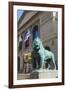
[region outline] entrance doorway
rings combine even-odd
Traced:
[[[33,40],[38,37],[39,37],[39,34],[38,25],[35,25],[33,29]]]

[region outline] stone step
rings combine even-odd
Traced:
[[[22,74],[18,74],[17,77],[18,80],[26,79],[30,79],[30,73],[24,74],[23,72]]]

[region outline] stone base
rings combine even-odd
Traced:
[[[36,70],[32,72],[30,76],[31,76],[31,79],[40,79],[53,78],[57,78],[58,76],[58,71],[56,70],[52,70],[42,69],[40,70]]]
[[[39,72],[39,79],[48,78],[57,78],[58,76],[58,71],[56,70],[43,70],[43,72]]]
[[[49,70],[45,69],[41,69],[39,70],[35,70],[30,73],[27,73],[23,74],[25,73],[19,74],[18,73],[17,78],[18,80],[27,79],[40,79],[53,78],[57,78],[58,76],[58,70]]]

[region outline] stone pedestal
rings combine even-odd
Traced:
[[[39,70],[39,79],[43,79],[46,78],[44,79],[49,78],[57,78],[58,76],[58,71],[56,70],[43,70],[43,72],[40,72]]]
[[[35,70],[30,73],[26,73],[18,74],[17,77],[18,80],[25,79],[42,79],[53,78],[57,78],[58,76],[58,71],[56,70],[49,70],[45,69],[41,69],[39,70]]]
[[[31,73],[30,78],[33,79],[40,79],[53,78],[57,78],[58,76],[58,71],[56,70],[50,70],[43,69],[39,70],[36,70]]]

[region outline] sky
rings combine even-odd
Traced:
[[[17,12],[17,22],[21,16],[24,12],[24,10],[22,10],[18,9]]]

